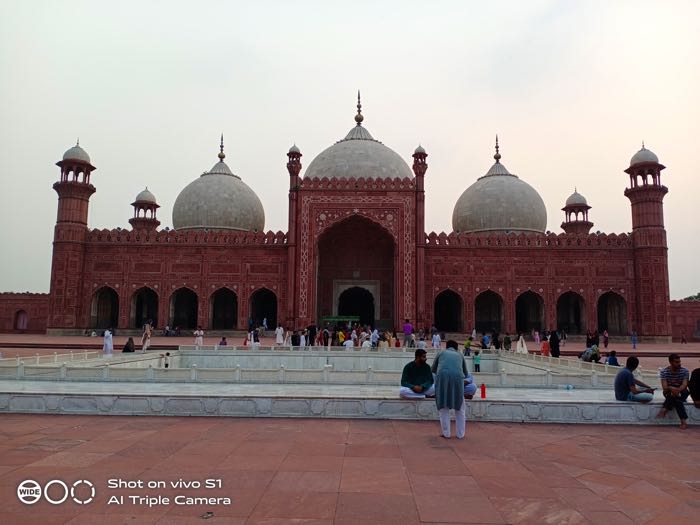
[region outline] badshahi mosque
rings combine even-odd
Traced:
[[[419,145],[409,159],[374,138],[365,125],[359,98],[353,126],[345,136],[319,153],[304,167],[302,151],[294,145],[287,153],[288,191],[288,231],[265,231],[265,211],[255,191],[227,163],[222,139],[215,164],[181,190],[172,208],[172,228],[160,229],[158,200],[148,188],[135,195],[130,229],[89,229],[88,224],[90,197],[99,187],[99,175],[91,157],[79,144],[68,149],[61,158],[54,188],[58,196],[49,294],[0,293],[0,330],[72,334],[95,328],[138,329],[149,319],[158,327],[168,326],[189,330],[199,325],[208,330],[237,330],[266,318],[269,326],[304,327],[333,317],[358,316],[363,323],[398,329],[406,318],[419,327],[435,325],[442,331],[498,330],[501,334],[560,328],[573,335],[599,329],[618,336],[636,332],[643,338],[666,341],[683,333],[690,339],[700,337],[700,303],[670,301],[666,234],[662,202],[668,190],[662,183],[663,163],[644,145],[621,171],[618,185],[630,202],[632,232],[592,234],[591,205],[578,191],[563,199],[561,232],[547,232],[547,209],[536,189],[506,167],[497,141],[492,164],[463,191],[453,209],[451,232],[425,232],[425,177],[429,177],[428,152]],[[347,238],[362,238],[363,250],[338,250]]]

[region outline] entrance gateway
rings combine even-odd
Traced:
[[[374,327],[377,320],[377,313],[381,311],[380,296],[380,282],[376,280],[361,281],[333,280],[333,316],[360,316],[360,324],[367,325]]]

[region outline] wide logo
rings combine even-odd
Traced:
[[[17,497],[23,503],[29,505],[35,504],[43,498],[49,503],[55,505],[63,504],[70,497],[73,502],[80,505],[88,504],[93,501],[96,493],[94,484],[88,480],[81,479],[76,481],[70,486],[63,481],[56,479],[49,481],[43,485],[34,480],[28,479],[21,482],[17,488]]]

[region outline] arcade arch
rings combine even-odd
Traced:
[[[237,328],[238,304],[238,299],[236,293],[227,288],[220,288],[213,293],[210,298],[210,325],[212,329],[221,329],[228,330]]]
[[[130,319],[130,325],[134,328],[142,328],[150,320],[153,327],[158,326],[158,294],[152,289],[148,287],[142,287],[133,294],[132,301]]]
[[[197,327],[198,298],[197,294],[189,288],[181,288],[172,293],[170,300],[170,314],[171,326],[174,330],[176,328],[185,329],[193,329]]]
[[[603,294],[599,297],[597,305],[598,332],[602,333],[606,329],[610,335],[627,335],[627,307],[625,299],[617,293],[611,291]]]
[[[28,313],[24,310],[18,310],[15,314],[14,318],[13,327],[14,330],[25,331],[28,327]]]
[[[535,330],[541,332],[544,328],[544,302],[542,297],[536,293],[531,291],[526,291],[517,297],[516,302],[516,331],[519,333],[526,333]]]
[[[99,289],[93,294],[91,306],[91,319],[90,326],[93,328],[113,328],[118,326],[119,298],[117,292],[110,287],[106,286]]]
[[[452,290],[444,290],[436,296],[434,304],[434,322],[437,329],[442,332],[463,332],[463,302],[461,296]]]
[[[253,293],[250,298],[250,317],[255,325],[262,325],[263,320],[267,318],[267,324],[268,328],[273,328],[277,326],[277,298],[273,291],[266,288],[260,288]]]
[[[561,295],[557,301],[557,328],[564,331],[568,334],[582,334],[586,332],[585,302],[582,296],[575,292],[569,291]]]
[[[486,290],[477,295],[475,302],[475,329],[479,332],[487,332],[491,331],[502,332],[504,328],[504,303],[502,297],[498,294],[490,290]]]

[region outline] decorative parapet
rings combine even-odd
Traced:
[[[93,229],[88,232],[86,242],[96,244],[103,243],[126,244],[190,244],[223,245],[280,246],[286,246],[288,235],[283,231],[254,232],[210,230],[163,230],[156,232],[151,232],[140,230],[111,229]]]
[[[561,233],[533,234],[519,233],[521,234],[493,233],[440,233],[432,232],[425,235],[425,245],[430,246],[455,247],[520,247],[524,248],[541,247],[555,247],[588,249],[593,247],[610,248],[619,248],[628,249],[633,247],[631,235],[626,233],[618,234],[607,234],[603,233],[589,234],[571,234]]]
[[[303,178],[298,188],[308,190],[320,190],[353,191],[360,190],[369,191],[373,190],[378,191],[404,191],[409,190],[413,191],[416,187],[414,178],[395,178],[391,179],[383,178],[333,178],[323,177],[321,178],[314,177],[310,178]]]

